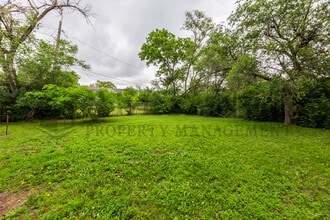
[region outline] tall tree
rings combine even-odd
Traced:
[[[22,1],[10,0],[6,0],[0,2],[0,66],[5,76],[6,83],[7,83],[12,94],[16,94],[19,87],[17,77],[17,72],[15,64],[15,59],[20,46],[26,41],[43,18],[52,11],[61,11],[66,8],[70,11],[79,11],[86,19],[89,15],[90,9],[86,6],[82,6],[80,0],[44,0],[40,1],[32,0]]]
[[[78,51],[78,47],[65,40],[60,40],[59,47],[61,52],[55,55],[54,47],[53,45],[41,39],[33,44],[24,45],[20,50],[23,56],[17,59],[16,62],[18,69],[18,79],[21,85],[28,90],[41,90],[45,84],[53,84],[64,87],[77,86],[79,77],[72,69],[73,66],[79,66],[88,70],[89,66],[83,61],[74,57]],[[56,56],[56,65],[61,68],[54,68],[55,58]]]
[[[165,90],[168,94],[177,95],[182,88],[182,82],[184,78],[184,70],[183,68],[185,61],[187,50],[192,47],[193,44],[190,39],[186,38],[177,38],[176,36],[165,29],[160,30],[158,29],[151,32],[142,46],[139,54],[140,60],[146,60],[147,65],[153,65],[159,68],[156,74],[158,80],[153,83],[161,89]]]
[[[217,96],[221,90],[227,80],[229,73],[233,68],[234,64],[238,61],[238,57],[240,57],[244,52],[244,51],[237,35],[235,35],[232,31],[221,26],[220,25],[217,29],[211,32],[206,44],[202,49],[201,55],[195,67],[200,73],[200,75],[204,76],[203,82],[206,83],[206,87],[210,88],[210,87],[214,88],[210,91],[213,91],[215,96]]]
[[[285,123],[290,124],[295,122],[299,116],[298,102],[305,92],[304,88],[310,85],[318,78],[322,77],[329,78],[330,46],[330,7],[329,1],[315,0],[298,0],[294,1],[278,0],[271,1],[263,0],[239,0],[237,10],[231,15],[230,20],[241,37],[248,45],[248,52],[258,60],[258,69],[262,74],[255,74],[255,76],[264,76],[266,73],[268,79],[276,77],[281,79],[283,91],[282,96],[284,100]]]
[[[192,36],[188,38],[180,38],[164,29],[160,30],[156,30],[150,33],[146,41],[143,45],[139,54],[141,60],[146,60],[148,65],[153,65],[159,68],[156,75],[158,78],[157,84],[168,93],[176,95],[180,94],[184,94],[192,91],[196,91],[199,86],[204,79],[203,75],[200,74],[199,69],[195,68],[199,58],[201,58],[202,50],[210,34],[216,28],[211,18],[207,17],[203,12],[195,10],[197,11],[187,12],[185,13],[186,19],[182,28],[183,29],[192,33]]]
[[[97,80],[96,85],[95,83],[96,87],[97,87],[101,89],[101,88],[112,89],[116,89],[116,88],[115,84],[110,81],[103,81]]]
[[[199,71],[202,69],[196,68],[199,60],[201,58],[204,51],[203,50],[211,34],[215,31],[216,27],[215,23],[213,22],[212,18],[206,16],[204,12],[196,10],[192,11],[187,11],[185,14],[185,20],[182,29],[190,32],[193,34],[190,38],[193,43],[190,47],[187,48],[186,52],[184,68],[184,92],[197,92],[200,88],[203,83],[209,75],[205,75],[203,71]]]

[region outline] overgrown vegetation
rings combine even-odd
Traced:
[[[228,25],[217,25],[208,17],[204,13],[199,11],[187,12],[183,29],[191,32],[192,36],[188,38],[179,38],[165,30],[156,29],[150,33],[141,49],[140,58],[150,65],[158,67],[157,78],[154,82],[155,87],[169,95],[175,96],[174,100],[182,100],[180,112],[197,113],[201,103],[209,102],[201,112],[211,115],[229,115],[222,112],[232,111],[228,114],[248,119],[264,121],[277,121],[282,120],[286,124],[293,124],[297,123],[304,126],[329,128],[328,124],[330,112],[329,106],[325,103],[330,103],[329,84],[322,83],[330,80],[329,70],[330,58],[329,44],[330,40],[329,24],[330,4],[325,1],[309,1],[303,0],[293,1],[239,0],[235,11],[230,15]],[[206,99],[197,100],[196,96],[202,97],[206,94],[216,101],[210,102]],[[309,88],[319,88],[323,91],[315,92]]]
[[[57,39],[55,49],[52,42],[36,39],[33,32],[46,14],[50,11],[68,9],[77,10],[87,18],[90,9],[81,6],[81,1],[7,1],[0,4],[0,122],[10,115],[9,134],[5,135],[5,125],[0,123],[0,195],[17,195],[21,192],[27,200],[24,206],[6,214],[5,219],[240,219],[330,219],[329,172],[329,130],[313,128],[330,128],[330,99],[329,2],[319,0],[274,1],[258,0],[239,0],[237,8],[229,18],[227,24],[217,25],[201,11],[186,12],[183,29],[192,33],[191,37],[179,38],[165,29],[156,29],[149,34],[139,53],[141,60],[158,68],[152,88],[136,89],[131,86],[115,93],[116,86],[110,82],[96,81],[95,90],[78,84],[79,77],[72,67],[90,68],[85,62],[75,58],[78,48],[70,42]],[[137,112],[157,114],[147,116],[109,117],[118,111],[131,115]],[[304,126],[309,128],[298,127],[292,124]]]
[[[4,219],[116,219],[270,219],[328,219],[330,214],[329,175],[329,130],[312,129],[267,122],[260,123],[245,121],[238,119],[227,119],[177,115],[112,117],[97,123],[78,120],[19,122],[10,124],[8,137],[4,135],[4,123],[0,127],[0,191],[31,192],[24,206],[9,213]]]
[[[51,43],[35,39],[33,32],[37,25],[50,10],[60,10],[67,8],[78,10],[83,16],[88,17],[89,9],[81,6],[80,1],[57,1],[37,6],[28,1],[26,6],[10,1],[1,4],[0,35],[1,46],[0,55],[0,116],[2,121],[9,114],[12,120],[18,120],[44,117],[49,118],[107,117],[115,107],[123,109],[130,115],[140,102],[147,103],[149,112],[158,114],[171,113],[179,113],[226,117],[240,117],[251,120],[264,121],[282,121],[286,124],[297,124],[308,127],[329,128],[330,114],[330,80],[329,21],[330,7],[328,2],[319,0],[315,1],[305,0],[292,1],[240,0],[226,24],[216,24],[201,11],[188,11],[182,29],[191,33],[191,37],[179,38],[165,29],[157,29],[150,32],[138,56],[148,64],[158,67],[152,89],[142,89],[126,88],[123,93],[116,94],[106,91],[116,87],[110,82],[96,82],[99,92],[92,92],[78,84],[78,76],[72,69],[73,65],[89,68],[84,62],[75,58],[78,48],[69,42],[57,39],[57,51]]]

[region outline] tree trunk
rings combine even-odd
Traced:
[[[293,124],[296,122],[299,116],[298,110],[298,106],[296,101],[292,94],[292,93],[287,91],[285,96],[284,103],[284,112],[285,114],[284,123],[288,125]]]
[[[292,103],[289,101],[285,100],[284,109],[285,116],[284,121],[284,123],[288,125],[291,124],[292,124],[293,107]]]
[[[17,93],[18,89],[18,83],[16,70],[14,66],[14,60],[12,59],[10,59],[4,62],[6,62],[6,65],[4,65],[3,69],[6,75],[7,75],[6,79],[10,89],[11,93],[15,95]]]

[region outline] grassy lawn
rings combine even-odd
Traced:
[[[7,213],[4,219],[187,219],[330,219],[329,177],[330,141],[330,131],[304,128],[273,123],[259,123],[240,120],[177,115],[166,115],[162,116],[138,116],[110,117],[99,123],[80,121],[47,121],[10,123],[9,134],[5,137],[5,125],[0,123],[0,194],[25,195],[25,204]]]

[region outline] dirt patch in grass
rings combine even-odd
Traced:
[[[23,206],[29,195],[29,192],[27,191],[23,191],[18,193],[14,193],[7,191],[3,191],[5,192],[0,192],[0,218],[4,217],[5,215],[15,209]]]

